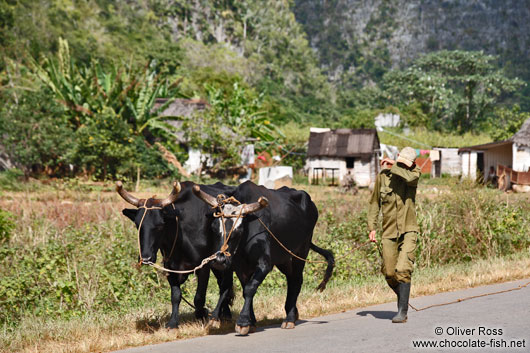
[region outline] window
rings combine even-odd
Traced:
[[[354,168],[354,158],[352,157],[347,157],[346,160],[346,167],[347,169],[351,169]]]

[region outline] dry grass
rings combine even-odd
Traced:
[[[67,190],[42,190],[34,192],[2,192],[0,199],[0,209],[11,212],[16,218],[16,228],[13,238],[14,242],[29,244],[36,244],[44,241],[53,233],[60,233],[64,229],[69,228],[81,229],[89,223],[100,224],[108,221],[125,220],[120,214],[122,209],[134,207],[121,199],[114,190],[112,184],[105,184],[102,191],[87,192]],[[166,190],[152,187],[134,194],[141,198],[151,197],[156,194],[165,196]]]

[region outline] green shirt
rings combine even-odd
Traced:
[[[383,217],[383,238],[395,238],[407,232],[415,231],[419,233],[419,228],[416,220],[415,205],[415,198],[418,181],[421,174],[419,166],[408,168],[401,164],[395,163],[391,169],[384,169],[378,174],[370,201],[368,216],[368,226],[371,231],[376,229],[377,218],[381,210]]]

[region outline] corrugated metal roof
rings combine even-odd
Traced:
[[[481,150],[486,150],[508,144],[517,143],[515,144],[526,146],[530,146],[530,118],[528,118],[523,124],[519,130],[516,134],[510,138],[506,140],[493,142],[485,144],[477,145],[473,146],[463,147],[459,149],[459,153],[464,152],[474,151]]]
[[[507,139],[509,140],[505,140],[494,142],[479,145],[464,147],[458,149],[458,153],[464,152],[475,151],[481,151],[490,149],[498,147],[504,145],[512,144],[513,143],[512,139]]]
[[[309,140],[308,153],[309,158],[318,156],[327,157],[364,157],[372,155],[375,149],[380,148],[378,135],[376,129],[338,129],[320,133],[311,132]]]
[[[205,110],[207,106],[207,102],[203,100],[198,100],[186,99],[179,98],[173,100],[160,114],[160,116],[183,117],[191,117],[195,111],[201,111]],[[156,98],[153,106],[152,111],[155,111],[164,105],[169,99],[167,98]]]

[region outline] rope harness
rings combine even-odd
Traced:
[[[462,298],[449,302],[437,304],[430,305],[419,309],[415,307],[411,304],[409,302],[409,306],[416,311],[421,311],[429,309],[434,307],[438,307],[453,304],[472,299],[488,296],[493,295],[500,294],[517,290],[519,290],[526,287],[530,285],[530,281],[526,283],[510,289],[493,292]]]
[[[231,214],[228,215],[224,213],[223,207],[227,204],[231,204],[242,205],[239,201],[232,196],[228,198],[222,194],[217,195],[217,204],[216,208],[219,210],[212,215],[217,218],[221,218],[221,221],[223,229],[223,243],[219,252],[224,254],[226,257],[230,257],[232,255],[228,251],[228,242],[232,234],[235,229],[237,223],[243,216],[243,207],[240,207],[239,214],[235,215]],[[231,229],[227,236],[226,229],[226,218],[236,218],[235,222],[233,222]]]
[[[202,260],[200,264],[193,269],[189,270],[172,270],[158,265],[158,264],[150,262],[143,262],[141,254],[140,234],[142,225],[148,210],[158,209],[162,209],[162,207],[154,206],[150,207],[146,207],[147,199],[142,206],[137,207],[145,210],[138,227],[138,233],[137,231],[138,239],[138,247],[140,262],[139,260],[139,265],[144,264],[148,265],[162,271],[170,273],[183,274],[187,274],[194,273],[198,270],[202,268],[216,257],[216,253]],[[172,254],[177,240],[178,234],[178,216],[177,219],[177,227],[176,234],[172,248],[170,254],[167,258],[164,255],[164,262],[170,258]]]

